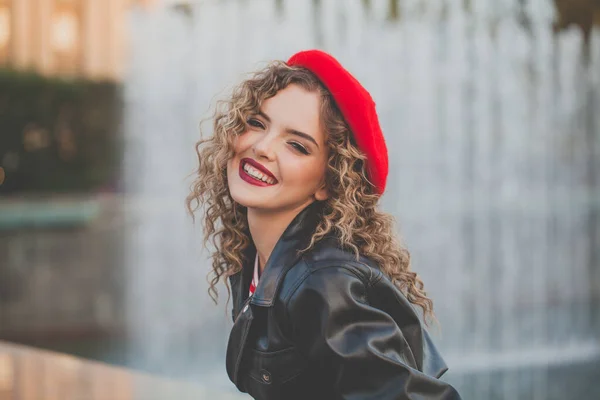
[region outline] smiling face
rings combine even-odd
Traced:
[[[272,97],[264,101],[258,113],[247,117],[247,130],[234,139],[234,156],[227,162],[227,177],[230,194],[237,203],[260,212],[281,212],[299,210],[316,200],[324,200],[328,197],[325,185],[325,174],[328,156],[325,137],[320,118],[320,98],[316,92],[309,92],[295,84],[291,84]]]

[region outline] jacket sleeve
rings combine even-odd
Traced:
[[[365,399],[398,400],[403,399],[452,400],[461,399],[454,387],[438,379],[447,369],[424,331],[417,327],[419,339],[415,341],[415,326],[407,327],[407,332],[403,332],[397,322],[391,315],[377,307],[370,305],[368,295],[369,282],[366,283],[351,270],[344,267],[330,267],[314,271],[302,282],[288,300],[288,311],[295,343],[305,353],[312,365],[322,368],[327,380],[333,384],[338,399]],[[437,364],[442,366],[434,375],[424,373],[423,369],[437,362],[425,358],[438,357]],[[401,310],[405,305],[397,304]],[[415,317],[414,313],[408,319]]]

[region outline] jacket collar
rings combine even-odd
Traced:
[[[311,237],[322,217],[323,202],[315,201],[306,207],[292,220],[279,239],[270,255],[251,300],[252,304],[268,307],[272,306],[280,283],[285,274],[300,258],[298,251],[305,248],[310,242]],[[253,263],[256,255],[256,249],[252,243],[247,250],[247,256],[248,264],[244,266],[243,276],[251,275]],[[246,292],[244,298],[248,296],[249,281],[246,277],[241,283],[241,289]]]

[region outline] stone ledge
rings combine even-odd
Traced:
[[[99,199],[91,196],[85,197],[71,197],[7,198],[0,199],[0,231],[13,230],[27,228],[46,228],[69,227],[78,227],[87,225],[97,218],[100,214],[101,208]]]
[[[65,354],[0,341],[0,398],[12,398],[27,392],[26,398],[33,398],[41,400],[51,400],[59,398],[83,398],[93,400],[113,399],[118,400],[151,399],[196,399],[235,400],[249,398],[239,393],[226,392],[192,383],[171,379],[81,358]]]

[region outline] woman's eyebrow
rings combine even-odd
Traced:
[[[294,129],[288,128],[287,127],[286,132],[303,138],[310,141],[316,145],[318,149],[320,147],[319,146],[315,139],[310,135]],[[270,117],[265,113],[263,111],[259,110],[257,114],[264,118],[266,121],[270,123],[271,121]]]

